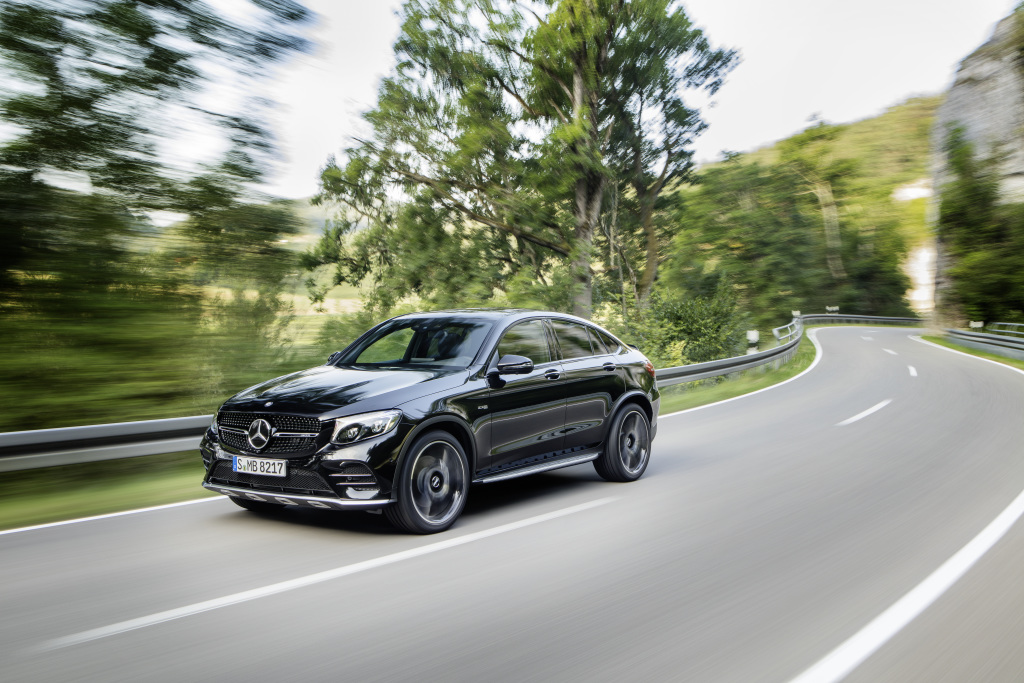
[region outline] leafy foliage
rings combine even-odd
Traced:
[[[949,131],[946,142],[946,152],[953,178],[942,188],[938,225],[939,237],[953,258],[953,264],[948,271],[957,305],[970,319],[991,322],[1024,322],[1024,203],[1000,203],[998,178],[994,160],[982,160],[977,158],[962,129],[955,127]]]
[[[211,400],[203,391],[234,386],[277,348],[282,277],[295,266],[277,245],[280,237],[295,230],[295,221],[251,190],[267,165],[273,148],[259,118],[263,108],[245,102],[211,111],[201,106],[204,85],[214,72],[231,73],[235,82],[251,82],[271,64],[306,46],[297,32],[309,13],[293,0],[260,0],[250,5],[246,21],[229,21],[206,2],[97,0],[16,0],[0,5],[0,117],[10,128],[0,148],[0,303],[4,406],[0,429],[20,429],[181,414],[208,409]],[[220,160],[199,170],[171,163],[164,147],[185,131],[184,113],[215,123],[223,132],[227,149]],[[161,230],[150,220],[153,210],[184,216],[177,230]],[[215,282],[236,290],[231,299],[209,299],[203,287]]]
[[[616,209],[622,234],[638,232],[648,240],[641,294],[645,296],[656,273],[661,239],[655,213],[662,188],[690,173],[690,142],[705,127],[696,111],[681,99],[686,88],[716,91],[735,58],[734,52],[713,49],[680,8],[667,0],[548,0],[540,2],[505,2],[497,0],[411,0],[404,5],[402,31],[396,43],[397,73],[382,82],[376,108],[366,115],[373,134],[346,151],[344,163],[330,162],[323,173],[320,201],[338,202],[348,211],[306,261],[307,268],[332,270],[330,283],[372,280],[375,291],[367,304],[380,312],[413,295],[433,306],[456,301],[497,301],[532,280],[544,288],[553,308],[589,315],[593,301],[595,238],[610,195],[625,197]],[[310,282],[314,298],[320,295],[323,278]]]

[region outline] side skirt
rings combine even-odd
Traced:
[[[472,483],[491,483],[558,469],[596,460],[601,454],[601,449],[592,449],[572,454],[561,458],[513,468],[488,474],[474,479]]]

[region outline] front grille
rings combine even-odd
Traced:
[[[247,430],[252,422],[257,419],[266,419],[272,427],[281,432],[313,433],[317,434],[321,431],[323,424],[319,419],[299,416],[262,413],[253,413],[225,411],[218,414],[218,426]]]
[[[221,430],[219,434],[220,440],[222,444],[236,449],[251,449],[248,444],[246,435],[235,432],[230,432]]]
[[[248,488],[261,491],[313,495],[334,495],[332,490],[318,473],[310,470],[289,466],[286,477],[271,477],[234,472],[230,461],[217,461],[208,481],[212,483]]]
[[[315,444],[315,438],[285,437],[275,437],[271,439],[269,446],[263,449],[260,453],[285,453],[302,452],[313,448]]]
[[[218,415],[218,427],[247,431],[251,423],[257,419],[266,419],[276,432],[306,433],[319,434],[324,424],[318,419],[299,416],[225,411]],[[285,437],[273,436],[268,445],[256,452],[249,443],[246,434],[222,430],[220,432],[220,440],[222,444],[231,448],[264,454],[302,453],[314,449],[316,445],[314,437]]]

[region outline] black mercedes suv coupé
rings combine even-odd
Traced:
[[[231,397],[220,408],[199,446],[207,472],[202,486],[228,496],[241,507],[259,512],[292,505],[329,509],[381,509],[397,527],[418,534],[449,529],[464,508],[470,483],[493,482],[592,461],[601,478],[622,483],[640,478],[648,465],[660,399],[651,362],[639,351],[586,320],[563,314],[519,309],[445,311],[403,315],[377,325],[320,366],[264,382]]]

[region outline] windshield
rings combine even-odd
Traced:
[[[381,367],[431,368],[436,367],[464,369],[472,362],[493,323],[459,318],[433,317],[426,318],[398,319],[385,324],[339,359],[336,364]]]

